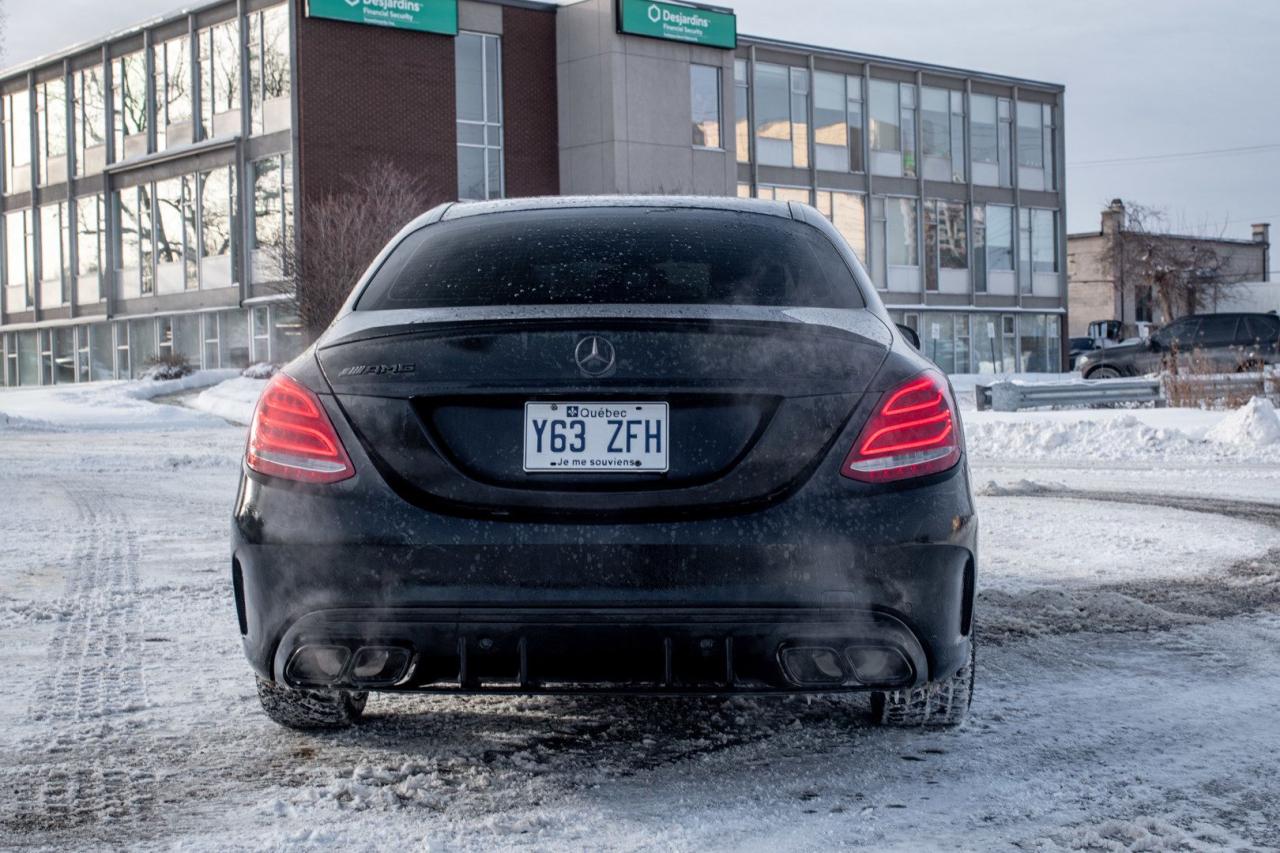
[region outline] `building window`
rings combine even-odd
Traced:
[[[870,146],[873,151],[896,152],[901,151],[899,119],[898,84],[892,81],[878,80],[870,80]]]
[[[161,357],[180,358],[197,367],[201,364],[202,343],[199,317],[193,313],[160,318],[159,323],[159,349]]]
[[[966,206],[962,203],[930,199],[925,202],[925,290],[938,291],[942,270],[965,270],[968,266],[968,250]]]
[[[69,290],[66,286],[70,273],[70,234],[67,202],[57,202],[40,206],[41,279],[40,302],[42,307],[55,307],[66,303]]]
[[[195,182],[194,176],[189,175],[156,182],[155,187],[156,216],[154,237],[156,260],[156,283],[158,293],[173,293],[198,287],[196,243],[197,238]]]
[[[291,126],[291,83],[288,8],[284,4],[248,15],[248,23],[251,133],[256,135],[286,130]]]
[[[921,91],[921,135],[925,172],[924,177],[929,180],[961,182],[965,181],[965,162],[963,132],[964,118],[963,92],[937,88],[925,87]]]
[[[147,132],[148,128],[147,85],[146,63],[144,53],[139,51],[116,59],[112,61],[112,90],[113,94],[115,159],[119,161],[145,155],[148,150]]]
[[[99,194],[76,198],[76,272],[77,302],[82,305],[99,301],[101,297],[101,280],[103,261],[103,235],[105,228],[105,208],[103,196]]]
[[[1019,101],[1017,105],[1018,161],[1020,169],[1020,185],[1027,189],[1040,190],[1052,190],[1055,184],[1054,174],[1055,166],[1054,154],[1055,130],[1053,120],[1053,109],[1051,105]]]
[[[198,44],[201,99],[201,139],[239,134],[241,130],[241,107],[240,76],[241,58],[238,35],[238,21],[232,20],[200,30],[197,37]]]
[[[1031,216],[1032,241],[1031,254],[1032,268],[1034,273],[1058,273],[1057,230],[1057,212],[1052,210],[1034,209]]]
[[[266,306],[251,308],[250,315],[252,359],[255,363],[268,362],[272,360],[270,351],[269,312]]]
[[[881,175],[915,177],[917,168],[915,129],[916,92],[914,85],[883,80],[870,80],[870,135],[874,172]]]
[[[20,90],[4,95],[0,102],[2,108],[4,160],[3,189],[6,194],[25,192],[31,188],[31,131],[30,99],[26,87]]]
[[[963,132],[964,120],[964,96],[962,92],[924,86],[921,91],[921,132],[926,180],[963,182],[965,178],[965,165]]]
[[[1009,273],[1014,269],[1013,226],[1013,207],[1001,205],[975,205],[972,212],[973,224],[974,290],[982,294],[988,291],[991,273]]]
[[[106,167],[106,95],[102,66],[93,66],[72,73],[72,119],[75,153],[74,170],[76,177],[99,173]]]
[[[842,172],[863,172],[862,78],[823,72],[814,72],[814,123],[815,161],[818,169]]]
[[[814,122],[815,164],[818,169],[830,171],[846,172],[850,170],[848,104],[845,75],[819,71],[814,73]]]
[[[1011,140],[1011,105],[1009,99],[983,95],[972,95],[970,101],[972,109],[971,144],[975,184],[1008,187],[1012,185]]]
[[[919,265],[918,241],[918,217],[917,200],[909,198],[886,198],[886,243],[887,259],[890,266],[915,267]]]
[[[1034,273],[1058,273],[1058,257],[1057,211],[1041,209],[1019,208],[1019,228],[1018,282],[1022,293],[1029,294],[1033,292]]]
[[[138,378],[150,365],[154,364],[159,353],[157,344],[155,319],[149,317],[127,321],[128,331],[127,339],[128,351],[129,378]]]
[[[503,124],[500,40],[498,36],[463,32],[455,40],[458,183],[458,199],[463,200],[483,200],[505,197],[503,153]]]
[[[67,104],[65,79],[58,78],[36,84],[37,160],[38,182],[42,185],[64,183],[68,178],[67,155]]]
[[[113,326],[108,324],[98,324],[87,328],[89,339],[89,371],[88,378],[92,381],[115,379],[114,358],[115,348],[113,340]]]
[[[756,154],[760,164],[765,165],[808,168],[808,72],[804,69],[756,62],[755,71]]]
[[[248,326],[248,313],[242,310],[234,310],[221,313],[219,320],[220,363],[224,367],[244,368],[251,364],[251,353]]]
[[[115,195],[115,203],[119,228],[115,236],[117,275],[120,296],[127,299],[154,293],[155,276],[152,189],[149,184],[120,190]]]
[[[200,286],[205,289],[231,286],[236,281],[232,265],[233,225],[233,212],[236,208],[235,201],[235,173],[233,167],[227,166],[200,173],[199,180],[200,241],[199,246]]]
[[[748,65],[747,60],[737,59],[734,65],[735,101],[736,157],[738,163],[749,163],[751,158],[750,143]]]
[[[277,280],[286,272],[280,267],[287,254],[286,247],[293,234],[293,204],[291,155],[285,154],[256,161],[251,165],[254,193],[253,227],[255,255],[254,259],[255,281]]]
[[[155,45],[153,49],[153,63],[155,76],[157,148],[161,150],[173,146],[193,142],[192,113],[192,68],[189,37],[182,36]]]
[[[4,219],[5,225],[5,311],[10,312],[24,311],[34,303],[33,295],[35,275],[33,218],[30,209],[24,209],[6,212]]]
[[[847,114],[849,133],[849,142],[851,155],[850,166],[853,172],[865,172],[864,149],[863,98],[862,90],[863,82],[863,77],[849,75],[846,79]]]
[[[816,194],[816,206],[821,213],[829,219],[849,244],[860,261],[865,265],[867,261],[866,250],[866,214],[865,201],[863,195],[852,193],[820,190]]]
[[[695,64],[690,64],[690,82],[692,117],[692,144],[697,147],[718,149],[722,148],[721,133],[721,68]]]
[[[202,349],[201,364],[204,369],[215,369],[220,367],[219,315],[215,313],[205,313],[200,316]]]

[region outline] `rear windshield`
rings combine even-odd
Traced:
[[[733,211],[655,208],[580,208],[486,214],[427,226],[405,238],[377,272],[357,302],[357,310],[407,308],[610,303],[726,304],[847,308],[864,308],[862,295],[848,266],[831,242],[815,227],[773,216]]]

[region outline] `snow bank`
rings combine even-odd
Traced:
[[[1280,418],[1267,400],[1258,398],[1234,413],[1172,408],[1126,410],[1108,409],[1009,413],[966,411],[963,417],[968,448],[974,459],[985,460],[1167,461],[1224,460],[1280,463]]]
[[[246,425],[251,421],[253,411],[259,396],[267,383],[265,378],[256,378],[249,376],[238,376],[205,390],[187,403],[190,407],[238,424]]]
[[[118,381],[44,387],[8,389],[0,393],[0,428],[53,429],[138,429],[206,427],[212,424],[207,415],[176,406],[157,405],[151,400],[217,384],[238,374],[236,370],[198,371],[180,379],[157,381]]]
[[[1206,436],[1209,440],[1224,444],[1257,447],[1280,444],[1280,418],[1271,402],[1263,397],[1253,397],[1249,403],[1232,413],[1216,426],[1209,430]]]

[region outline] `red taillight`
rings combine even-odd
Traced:
[[[331,422],[315,394],[283,373],[277,373],[269,382],[258,401],[252,421],[246,455],[246,463],[250,469],[266,475],[310,483],[334,483],[354,476],[355,470]]]
[[[955,410],[945,377],[930,369],[885,394],[859,436],[841,468],[843,476],[866,482],[885,482],[901,480],[945,471],[957,463],[961,454]]]

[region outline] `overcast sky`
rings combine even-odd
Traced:
[[[1175,226],[1248,238],[1253,221],[1272,221],[1280,231],[1280,6],[1275,0],[991,0],[719,0],[737,10],[741,32],[1062,83],[1067,89],[1068,224],[1071,232],[1097,229],[1099,209],[1113,196],[1165,208]],[[176,0],[57,0],[55,14],[46,0],[0,0],[5,15],[2,66],[6,67],[175,9]],[[1252,151],[1177,157],[1162,156],[1243,148]]]

